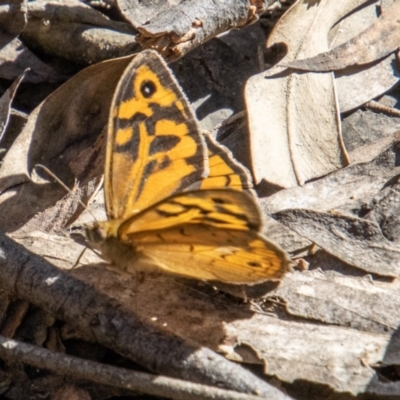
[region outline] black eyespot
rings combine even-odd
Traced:
[[[152,96],[156,91],[156,86],[154,83],[154,82],[146,80],[147,81],[143,81],[140,87],[140,91],[142,95],[146,98],[148,98]]]
[[[252,261],[253,262],[248,262],[247,264],[248,266],[257,268],[258,267],[262,267],[261,263],[256,262]]]

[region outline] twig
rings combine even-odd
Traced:
[[[142,321],[123,309],[115,300],[97,292],[92,286],[75,278],[56,268],[40,257],[29,252],[23,247],[0,233],[0,287],[5,290],[46,310],[56,317],[66,322],[95,340],[155,372],[182,379],[221,387],[243,393],[254,393],[274,399],[289,399],[286,395],[242,367],[229,361],[207,348],[200,348],[194,343],[186,342],[182,339],[160,330],[146,322]]]
[[[384,114],[390,116],[396,117],[400,117],[400,110],[395,108],[384,105],[374,100],[371,100],[364,104],[364,108],[365,107],[373,111]]]
[[[79,379],[83,379],[110,386],[173,399],[195,399],[202,400],[211,398],[217,400],[260,400],[259,396],[238,393],[204,385],[191,383],[176,379],[143,373],[101,364],[96,362],[82,359],[50,351],[40,347],[20,342],[0,335],[0,357],[6,360],[23,362],[35,367],[51,371],[59,375],[68,375]]]

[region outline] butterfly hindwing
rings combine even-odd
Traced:
[[[213,226],[216,229],[225,229],[249,231],[259,231],[262,224],[260,213],[253,200],[247,193],[234,190],[222,189],[202,190],[180,193],[165,199],[123,222],[118,231],[118,235],[123,241],[132,240],[134,234],[146,231],[156,231],[185,224]]]
[[[138,267],[144,264],[150,270],[150,265],[164,272],[190,278],[212,280],[234,283],[252,283],[270,279],[279,279],[283,274],[288,260],[284,251],[260,234],[261,218],[252,198],[246,193],[229,189],[223,190],[201,190],[172,196],[124,222],[121,226],[118,235],[123,242],[137,248]],[[126,269],[130,269],[131,261],[129,256],[127,260],[121,260]]]
[[[120,81],[113,99],[111,115],[109,120],[106,162],[105,187],[107,213],[110,219],[118,219],[130,216],[201,179],[206,173],[206,149],[204,140],[198,129],[196,120],[186,99],[165,63],[154,51],[143,51],[129,64]]]

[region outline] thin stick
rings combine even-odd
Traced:
[[[23,362],[38,368],[51,371],[59,375],[68,375],[80,379],[84,379],[98,383],[115,387],[172,399],[187,399],[202,400],[206,399],[235,400],[260,400],[262,397],[217,388],[205,385],[192,383],[177,379],[143,373],[115,367],[55,352],[36,346],[19,342],[0,335],[0,357],[7,360]]]
[[[37,164],[36,163],[35,168],[39,168],[38,167],[42,169],[49,175],[58,183],[69,193],[72,194],[72,190],[62,181],[49,169],[43,165],[39,164]],[[86,205],[80,200],[78,200],[79,204],[83,206],[85,210],[86,208],[87,210],[87,205]]]
[[[381,104],[376,101],[372,100],[364,104],[364,108],[365,107],[373,111],[394,117],[400,117],[400,110],[395,108],[391,107]]]
[[[49,169],[45,166],[41,164],[37,164],[36,163],[35,168],[41,168],[66,190],[68,193],[72,194],[72,190],[61,180]],[[80,199],[77,199],[78,203],[86,210],[91,214],[94,219],[95,220],[97,219],[96,218],[94,214],[89,210],[87,205],[83,203]],[[102,178],[99,184],[95,190],[94,195],[90,196],[89,202],[94,196],[99,191],[102,184],[103,184],[103,179],[105,178]]]

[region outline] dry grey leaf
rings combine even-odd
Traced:
[[[335,71],[335,80],[338,96],[339,106],[342,113],[356,108],[368,101],[386,92],[398,82],[400,74],[400,67],[396,59],[396,54],[393,54],[380,61],[371,65],[353,66],[340,71]],[[332,29],[331,33],[336,32],[332,40],[332,46],[339,45],[345,43],[374,23],[378,17],[376,3],[367,4],[356,12],[349,15]],[[380,2],[380,8],[385,10],[393,4],[394,0],[386,0]]]
[[[335,81],[337,89],[340,111],[343,113],[357,108],[369,101],[379,96],[388,91],[398,83],[400,75],[400,67],[396,54],[393,54],[388,57],[368,68],[363,67],[354,67],[334,73],[336,77]]]
[[[400,167],[397,163],[398,155],[400,150],[397,136],[393,136],[388,143],[384,141],[384,150],[379,142],[371,146],[368,152],[369,159],[362,163],[355,164],[327,176],[317,181],[308,183],[304,186],[281,191],[261,200],[263,211],[268,215],[282,210],[298,208],[325,211],[338,209],[357,210],[370,199],[374,198],[384,186],[400,173]],[[363,153],[367,153],[365,147]]]
[[[393,5],[384,10],[382,14],[375,23],[349,41],[340,45],[329,51],[321,53],[314,57],[286,62],[285,65],[292,68],[309,71],[330,71],[343,69],[349,66],[365,64],[382,59],[399,48],[400,38],[400,21],[398,17],[400,13],[400,1],[394,1]]]
[[[375,334],[332,326],[327,326],[301,321],[287,321],[255,313],[249,320],[236,320],[226,326],[227,335],[237,337],[237,343],[241,343],[252,348],[265,363],[265,373],[277,377],[281,380],[288,382],[302,379],[327,385],[340,392],[349,392],[355,394],[368,391],[368,384],[376,373],[371,367],[383,360],[386,348],[391,338],[390,334]]]
[[[0,37],[0,77],[11,80],[17,79],[28,67],[29,69],[25,78],[26,81],[35,82],[40,82],[44,81],[53,82],[58,81],[65,78],[51,67],[42,61],[31,52],[20,40],[18,36],[24,27],[26,22],[26,11],[25,6],[21,0],[14,2],[8,2],[15,4],[0,5],[0,24],[1,28]]]
[[[26,44],[39,49],[45,54],[62,58],[81,65],[90,65],[104,60],[128,55],[137,52],[139,48],[135,39],[135,33],[128,24],[110,20],[103,14],[77,0],[60,1],[50,1],[43,0],[28,3],[29,20],[21,34],[22,38]]]
[[[335,81],[337,89],[340,112],[345,112],[356,108],[368,101],[384,93],[394,86],[399,81],[400,70],[395,54],[377,62],[372,65],[352,66],[341,71],[336,71],[335,76]],[[348,15],[332,28],[330,35],[332,38],[332,42],[331,46],[337,43],[342,47],[347,43],[351,43],[351,38],[356,37],[368,27],[373,25],[377,20],[378,17],[375,3],[366,3],[355,12]],[[390,10],[394,0],[381,1],[380,7],[385,11]],[[368,54],[371,47],[367,46],[360,50],[360,56],[364,58],[364,54]],[[302,60],[297,60],[293,63],[302,63]],[[310,66],[312,71],[316,66]],[[334,57],[331,62],[337,61]]]
[[[66,78],[66,76],[58,72],[35,56],[18,38],[14,38],[3,47],[0,49],[0,76],[5,79],[13,80],[18,78],[28,67],[29,69],[26,74],[25,80],[33,83],[46,82],[57,82]]]
[[[333,76],[332,74],[288,74],[279,64],[268,71],[268,78],[265,72],[252,77],[247,83],[245,93],[250,130],[253,171],[256,183],[264,180],[280,187],[291,187],[304,184],[305,181],[327,174],[348,164],[349,160],[342,142]],[[300,58],[326,50],[328,46],[327,38],[330,27],[344,15],[362,2],[361,0],[344,1],[338,2],[321,2],[310,7],[307,2],[297,2],[279,21],[269,39],[267,45],[269,47],[276,43],[286,42],[289,48],[285,61]]]
[[[0,98],[0,141],[1,141],[8,124],[11,110],[11,104],[19,85],[24,78],[24,73],[19,78],[12,83],[12,84]]]
[[[172,9],[182,2],[182,0],[165,0],[161,2],[157,0],[152,0],[144,2],[137,0],[117,0],[116,3],[117,7],[124,17],[131,23],[133,27],[137,28],[145,24],[149,23],[150,20],[155,17],[159,14],[164,14]]]
[[[103,260],[91,250],[83,245],[78,243],[70,238],[69,237],[46,233],[43,231],[30,231],[25,233],[19,232],[9,235],[11,238],[24,246],[34,253],[39,255],[58,268],[68,271],[71,269],[78,260],[82,252],[86,250],[83,254],[80,260],[80,264],[99,264],[103,262]]]
[[[398,81],[400,74],[399,66],[396,60],[396,55],[393,54],[380,61],[367,66],[353,66],[344,70],[335,72],[335,81],[337,89],[340,110],[342,113],[356,108],[368,101],[384,93],[394,86]],[[331,46],[336,46],[347,42],[360,33],[375,22],[379,16],[377,12],[377,5],[373,2],[365,4],[355,12],[348,15],[336,25],[332,29],[330,33],[333,35]],[[381,10],[386,10],[393,4],[394,0],[381,0],[379,6]]]
[[[280,222],[315,243],[329,253],[337,257],[344,262],[368,272],[383,276],[396,277],[400,276],[400,246],[390,241],[384,237],[378,224],[372,221],[340,214],[319,212],[308,209],[289,209],[271,215]]]
[[[128,57],[98,64],[83,70],[53,93],[31,113],[25,127],[5,156],[0,173],[0,192],[4,192],[9,187],[28,181],[31,170],[37,163],[43,164],[68,184],[73,182],[70,163],[77,159],[77,155],[92,145],[104,127],[108,118],[110,104],[114,89],[124,69],[132,58]]]
[[[373,281],[370,276],[343,275],[329,270],[322,271],[316,270],[299,272],[288,274],[282,282],[267,298],[274,296],[282,300],[288,313],[293,316],[344,327],[366,332],[378,334],[396,330],[400,322],[400,308],[398,290],[396,286],[386,282]],[[318,261],[312,261],[313,267],[328,265],[326,257],[317,257]]]

